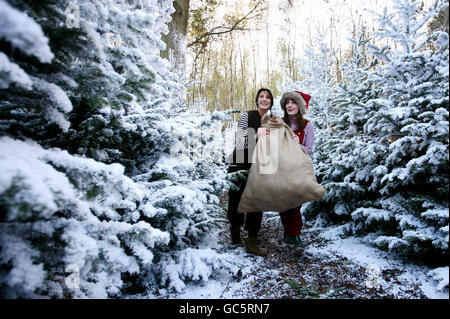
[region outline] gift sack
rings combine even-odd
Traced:
[[[289,126],[280,118],[275,118],[265,114],[261,120],[262,126],[270,128],[270,134],[259,137],[253,156],[249,177],[238,207],[238,212],[242,213],[264,211],[282,212],[292,208],[297,207],[306,202],[321,199],[325,193],[325,189],[318,183],[314,172],[312,159],[300,145],[292,137],[293,133]]]

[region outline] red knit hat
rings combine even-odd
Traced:
[[[300,94],[303,98],[306,103],[305,107],[307,108],[305,109],[308,109],[309,103],[309,101],[311,97],[310,95],[299,91],[293,91]]]

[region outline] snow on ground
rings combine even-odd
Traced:
[[[251,276],[239,281],[235,281],[230,273],[230,276],[222,275],[221,276],[202,283],[196,282],[187,284],[185,290],[180,293],[167,293],[164,289],[159,293],[165,297],[163,298],[186,299],[224,299],[243,298],[239,294],[235,294],[234,291],[241,289],[250,283],[254,278]],[[264,258],[256,256],[249,256],[243,247],[239,247],[227,252],[233,253],[236,258],[236,262],[240,267],[240,272],[238,276],[250,274],[255,260],[261,262]],[[219,237],[219,233],[223,230],[217,229],[205,237],[202,245],[198,248],[205,248],[209,247],[218,251],[225,252],[223,243]]]
[[[420,288],[426,297],[432,299],[449,299],[449,291],[445,292],[437,291],[437,284],[427,275],[431,268],[424,266],[413,264],[399,257],[366,244],[364,238],[348,237],[350,238],[338,239],[332,241],[325,246],[320,248],[312,246],[307,251],[318,254],[329,255],[338,254],[365,268],[369,268],[373,269],[374,274],[378,273],[380,274],[388,272],[402,272],[397,278],[399,284],[392,284],[385,280],[380,275],[380,284],[387,289],[391,290],[394,294],[398,294],[398,290],[402,290],[402,283],[412,283]]]
[[[247,254],[244,245],[232,246],[230,242],[227,225],[210,233],[204,241],[204,245],[217,251],[234,254],[240,269],[237,275],[223,275],[203,283],[196,282],[187,284],[185,290],[179,294],[161,290],[157,298],[186,299],[241,299],[276,298],[303,299],[309,298],[332,299],[379,299],[383,298],[404,299],[449,299],[448,288],[442,292],[437,289],[439,284],[428,275],[432,269],[422,265],[417,265],[385,251],[380,250],[367,244],[367,238],[350,237],[343,239],[324,240],[320,235],[334,230],[330,228],[312,228],[304,230],[303,235],[307,247],[302,256],[294,256],[291,247],[282,242],[282,228],[278,218],[265,215],[260,237],[261,245],[270,252],[266,258]]]

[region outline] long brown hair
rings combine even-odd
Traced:
[[[295,116],[295,124],[296,124],[298,129],[303,130],[306,125],[308,121],[304,118],[300,111],[299,107],[297,104],[298,110],[298,111],[296,115]],[[283,119],[286,124],[290,127],[290,119],[286,108],[284,108],[284,115]]]

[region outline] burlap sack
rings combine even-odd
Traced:
[[[312,160],[304,150],[292,137],[293,133],[289,126],[280,118],[272,118],[266,114],[261,119],[262,126],[270,128],[270,134],[259,138],[253,156],[249,177],[238,207],[238,212],[242,213],[262,211],[269,211],[282,212],[292,208],[297,207],[306,202],[321,199],[325,193],[325,189],[318,183],[314,172]]]

